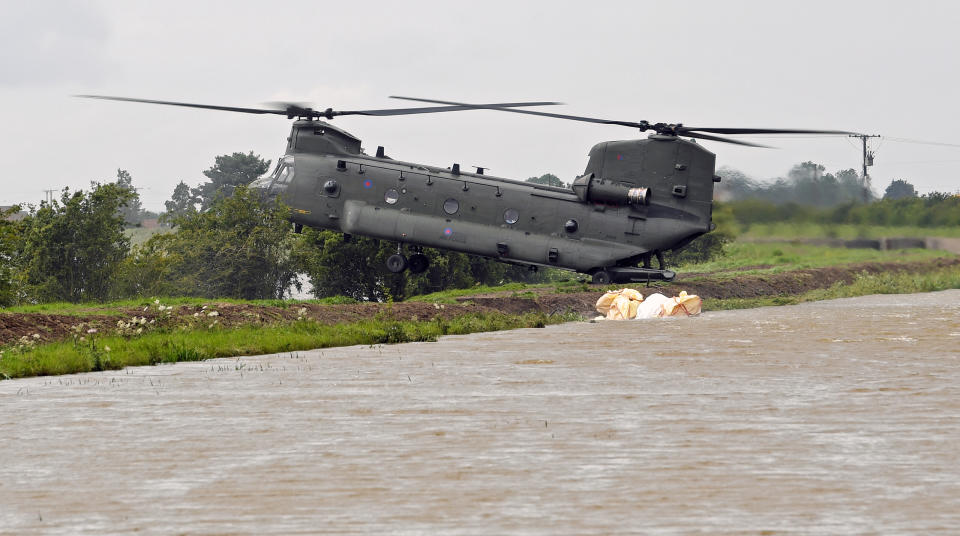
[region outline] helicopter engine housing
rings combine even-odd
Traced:
[[[650,203],[650,189],[643,187],[632,187],[598,178],[592,173],[574,179],[572,188],[582,202],[589,203],[602,203],[618,205],[629,205],[644,206]]]

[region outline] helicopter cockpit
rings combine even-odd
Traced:
[[[262,191],[271,197],[276,195],[285,191],[294,178],[294,157],[290,155],[286,155],[278,158],[276,167],[272,171],[261,176],[255,180],[250,184],[250,188],[257,189]]]

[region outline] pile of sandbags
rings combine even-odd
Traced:
[[[597,302],[596,310],[606,316],[600,317],[610,320],[621,320],[668,317],[673,316],[691,316],[701,313],[702,299],[695,295],[689,295],[683,290],[679,296],[670,298],[658,293],[653,294],[644,299],[641,293],[634,289],[626,288],[605,293]]]

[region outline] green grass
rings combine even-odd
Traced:
[[[869,225],[802,223],[779,222],[767,224],[754,223],[741,230],[738,236],[741,240],[778,238],[785,239],[816,238],[837,238],[842,239],[900,237],[960,237],[960,227],[924,227],[902,226],[875,226]]]
[[[797,296],[775,296],[741,299],[719,299],[705,300],[703,304],[704,310],[717,310],[740,309],[767,306],[788,305],[806,302],[862,296],[874,294],[899,294],[940,291],[960,288],[960,271],[955,268],[947,268],[921,274],[907,273],[886,273],[874,274],[862,273],[850,284],[838,283],[828,288],[814,290]]]
[[[88,339],[42,344],[20,350],[7,348],[0,359],[0,379],[118,369],[125,367],[246,355],[255,355],[359,344],[385,344],[418,341],[435,341],[438,336],[531,327],[538,327],[580,319],[575,315],[547,315],[539,312],[521,315],[489,314],[475,313],[447,320],[440,318],[418,321],[369,320],[331,326],[308,320],[270,326],[249,326],[226,329],[161,330],[147,332],[139,336],[128,337],[113,335]]]
[[[466,296],[497,292],[510,291],[520,292],[527,289],[547,286],[548,287],[554,285],[550,283],[541,284],[509,283],[504,285],[498,286],[477,285],[473,287],[462,289],[453,289],[417,296],[410,297],[405,301],[415,302],[438,303],[456,303],[456,298]]]
[[[754,272],[771,272],[842,265],[867,262],[906,262],[955,257],[943,251],[919,249],[883,251],[870,249],[857,249],[835,248],[787,242],[765,243],[735,242],[726,246],[727,253],[723,258],[705,263],[685,265],[679,268],[680,273],[713,273],[732,270],[739,270],[730,276]],[[770,267],[744,271],[742,269],[756,266],[768,266]]]
[[[343,296],[335,296],[321,299],[299,300],[282,300],[278,299],[246,300],[227,298],[210,299],[206,298],[181,297],[143,298],[113,301],[102,303],[76,303],[58,302],[15,306],[4,308],[0,307],[0,313],[38,313],[72,315],[76,316],[83,315],[127,316],[118,309],[141,309],[145,307],[155,307],[155,300],[166,306],[178,306],[182,305],[195,306],[223,304],[239,304],[257,306],[270,306],[284,308],[288,308],[307,303],[312,304],[330,305],[358,303],[355,299]]]

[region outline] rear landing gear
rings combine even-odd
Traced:
[[[416,253],[409,258],[408,268],[412,274],[417,274],[425,272],[429,266],[429,258],[425,255],[421,253]]]
[[[613,280],[612,275],[607,271],[603,269],[599,269],[592,274],[592,284],[605,285],[610,284]]]
[[[651,263],[652,257],[655,255],[659,265],[659,270],[665,270],[665,262],[663,254],[661,251],[656,251],[644,254],[642,257],[643,264],[643,268],[648,269],[652,269]]]

